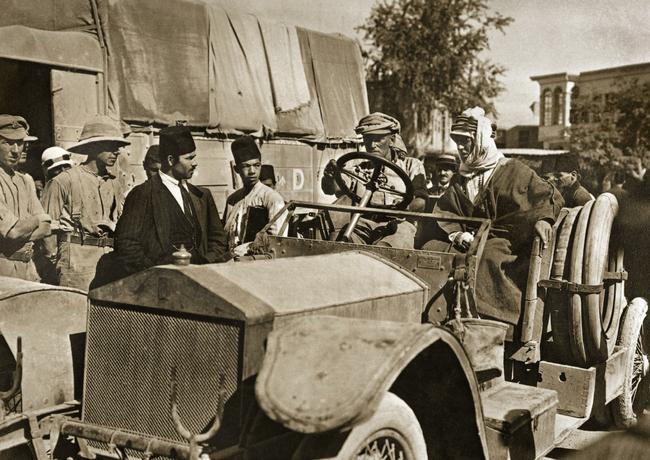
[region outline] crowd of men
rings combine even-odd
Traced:
[[[235,255],[245,253],[251,231],[246,229],[251,214],[263,212],[266,221],[284,208],[284,200],[275,189],[274,171],[271,165],[261,165],[261,152],[255,140],[247,135],[231,144],[236,167],[244,186],[230,196],[222,221],[209,189],[194,186],[189,182],[197,166],[196,147],[189,128],[180,125],[160,129],[160,143],[148,149],[143,164],[148,180],[128,192],[124,182],[110,172],[123,148],[130,144],[117,123],[107,116],[96,116],[85,123],[78,142],[67,149],[52,146],[43,152],[42,161],[46,182],[40,194],[32,177],[21,170],[29,137],[29,124],[22,116],[0,114],[0,275],[35,281],[43,280],[55,284],[86,290],[91,287],[153,266],[172,262],[174,253],[182,249],[190,254],[191,262],[199,264],[226,261]],[[75,166],[71,153],[82,155],[86,160]],[[280,230],[278,224],[268,229],[271,234]]]
[[[29,123],[22,117],[0,114],[0,275],[48,282],[85,290],[108,281],[158,265],[173,262],[175,254],[184,251],[191,264],[222,262],[246,254],[255,235],[284,209],[284,199],[275,189],[275,175],[270,165],[263,165],[259,143],[251,136],[242,136],[230,144],[236,170],[244,186],[227,197],[224,213],[220,215],[210,191],[189,183],[197,166],[196,146],[188,126],[173,126],[160,129],[159,144],[149,147],[142,164],[148,179],[128,192],[123,182],[110,172],[122,149],[130,143],[116,122],[103,115],[86,121],[78,142],[66,150],[54,146],[43,151],[42,163],[47,179],[39,200],[34,179],[19,170],[29,138]],[[403,175],[385,173],[389,187],[408,178],[414,194],[408,210],[432,213],[440,217],[480,217],[492,220],[493,235],[486,244],[477,277],[486,278],[477,300],[479,313],[517,323],[531,240],[538,234],[544,243],[549,239],[552,225],[562,206],[579,206],[594,198],[580,183],[576,165],[569,165],[542,178],[522,162],[504,157],[494,144],[495,126],[477,106],[456,117],[450,134],[458,149],[458,154],[444,154],[425,162],[408,154],[401,136],[400,122],[387,114],[373,113],[362,118],[355,129],[362,137],[366,151],[392,163]],[[345,236],[352,242],[404,248],[415,248],[417,228],[416,221],[366,213]],[[453,252],[467,250],[475,236],[469,228],[441,220],[424,240],[424,249]],[[333,160],[325,169],[320,186],[326,194],[335,195],[339,204],[350,204],[350,192],[361,186],[356,179],[346,178],[348,193],[343,193],[334,178],[337,166]],[[395,205],[395,196],[376,189],[367,205]],[[282,231],[285,216],[280,216],[266,230],[275,236]],[[75,166],[70,153],[82,154],[86,160]],[[344,225],[332,238],[340,237],[346,229]]]

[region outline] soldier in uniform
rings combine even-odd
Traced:
[[[416,212],[424,211],[428,197],[426,189],[426,175],[423,163],[418,159],[408,155],[403,141],[400,135],[401,127],[399,121],[388,115],[376,112],[362,118],[354,131],[362,135],[366,152],[379,155],[400,167],[408,176],[412,183],[414,191],[414,198],[407,209]],[[362,217],[358,222],[351,236],[352,242],[362,244],[374,244],[408,249],[413,248],[416,231],[415,225],[409,221],[394,219],[378,215],[371,218]],[[324,193],[330,195],[335,194],[339,199],[338,204],[345,204],[346,197],[341,197],[333,175],[337,164],[332,160],[325,170],[320,184]],[[392,205],[395,201],[391,195],[376,192],[368,205]],[[387,175],[388,181],[397,180],[394,175]],[[349,188],[355,188],[359,185],[353,180]]]
[[[117,221],[121,214],[125,196],[124,186],[108,169],[116,163],[121,147],[130,143],[122,135],[118,126],[110,117],[98,116],[87,121],[83,128],[79,142],[67,150],[87,156],[87,161],[60,174],[51,180],[42,197],[44,207],[53,219],[56,232],[56,241],[49,241],[47,245],[51,260],[55,263],[60,285],[87,290],[95,275],[97,263],[103,255],[113,250],[113,233]]]
[[[2,114],[0,118],[0,275],[14,277],[32,281],[40,281],[33,260],[33,242],[42,238],[50,233],[50,216],[45,213],[37,197],[34,182],[31,176],[16,171],[24,149],[24,140],[27,135],[29,126],[23,117]]]
[[[159,151],[161,163],[160,171],[132,190],[127,197],[122,218],[118,223],[116,231],[116,256],[125,273],[129,274],[144,270],[155,265],[168,264],[174,261],[173,254],[183,246],[191,255],[191,263],[200,264],[219,262],[224,260],[226,253],[226,238],[213,197],[208,189],[197,187],[187,182],[192,176],[196,167],[196,147],[190,131],[186,126],[176,126],[161,129]]]

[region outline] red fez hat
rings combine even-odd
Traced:
[[[192,137],[190,129],[186,126],[172,126],[160,129],[160,137],[159,150],[161,157],[165,157],[169,155],[178,156],[193,152],[196,150],[196,146]]]
[[[231,145],[231,149],[236,165],[254,159],[261,159],[261,152],[254,138],[249,135],[247,135],[235,140]]]

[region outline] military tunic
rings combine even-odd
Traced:
[[[112,250],[112,240],[107,228],[114,229],[123,207],[125,196],[123,187],[118,179],[110,174],[101,177],[82,164],[64,172],[52,179],[44,192],[42,199],[44,207],[53,219],[53,230],[57,230],[56,265],[60,284],[87,290],[94,277],[97,264],[101,257]]]
[[[16,243],[7,239],[7,235],[18,221],[32,216],[45,213],[37,197],[35,185],[31,176],[15,171],[10,174],[0,167],[0,275],[14,277],[32,281],[40,281],[39,277],[31,257],[33,242]]]

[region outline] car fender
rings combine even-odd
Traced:
[[[433,325],[357,319],[326,316],[312,316],[292,320],[270,334],[264,361],[256,382],[256,395],[259,404],[270,418],[292,430],[303,433],[318,433],[352,426],[368,418],[376,409],[384,393],[389,390],[404,369],[426,349],[442,345],[454,362],[470,389],[462,396],[475,408],[472,423],[476,428],[480,441],[484,445],[484,430],[478,385],[469,360],[459,341],[447,330]],[[420,375],[428,374],[425,368]]]

